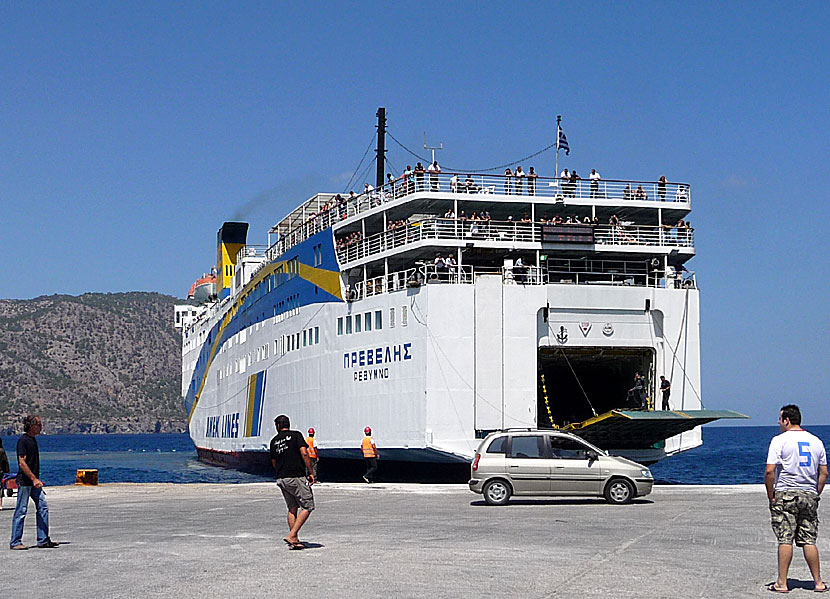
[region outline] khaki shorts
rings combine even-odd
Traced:
[[[286,504],[289,509],[301,508],[309,512],[314,510],[314,500],[311,487],[305,477],[293,477],[289,478],[281,478],[277,480],[277,485],[281,490],[285,500]]]
[[[774,499],[770,506],[772,528],[780,544],[795,544],[800,547],[816,543],[819,521],[817,512],[819,497],[815,492],[793,490],[775,492]]]

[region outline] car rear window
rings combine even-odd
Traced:
[[[551,454],[554,459],[586,459],[586,453],[588,447],[577,441],[562,437],[550,436]]]
[[[512,439],[510,457],[519,458],[538,458],[542,457],[540,450],[539,436],[514,436]]]
[[[506,446],[507,436],[502,436],[493,440],[489,445],[486,452],[492,454],[506,454]]]

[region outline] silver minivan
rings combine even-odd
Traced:
[[[573,434],[552,430],[521,429],[493,432],[485,437],[477,450],[471,466],[470,490],[483,495],[488,505],[505,505],[512,495],[535,496],[603,496],[611,504],[626,504],[636,497],[650,494],[653,486],[653,476],[648,468],[625,458],[612,456]]]

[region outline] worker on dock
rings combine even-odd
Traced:
[[[376,445],[372,436],[372,428],[367,426],[364,430],[364,437],[361,446],[364,459],[367,469],[363,478],[366,483],[373,483],[378,466],[379,453],[377,449]]]
[[[307,430],[308,436],[304,439],[308,447],[308,455],[311,461],[313,468],[313,473],[315,481],[318,481],[318,453],[315,444],[315,429],[312,427]]]

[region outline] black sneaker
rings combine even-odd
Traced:
[[[59,543],[54,542],[50,540],[42,544],[38,544],[37,547],[40,548],[55,548],[59,547]]]

